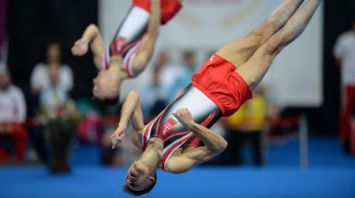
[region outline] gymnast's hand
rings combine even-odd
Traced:
[[[193,126],[194,120],[192,119],[192,115],[190,111],[186,108],[181,108],[183,109],[179,109],[174,113],[173,114],[178,120],[178,121],[188,129],[191,130]]]
[[[118,127],[111,136],[112,144],[112,149],[116,148],[120,142],[121,142],[124,137],[125,132],[126,128],[125,126],[121,125],[118,126]]]
[[[83,39],[80,39],[76,41],[74,45],[71,49],[72,54],[75,56],[82,56],[86,54],[88,50],[88,42]]]

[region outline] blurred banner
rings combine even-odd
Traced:
[[[5,63],[6,63],[7,53],[5,38],[6,30],[6,0],[0,0],[0,62]]]
[[[180,13],[168,24],[162,27],[160,33],[158,41],[158,48],[169,49],[174,52],[186,49],[193,49],[204,53],[217,50],[225,44],[250,32],[265,20],[277,6],[283,2],[282,0],[183,0],[184,6]],[[321,70],[322,62],[322,30],[323,16],[321,7],[315,15],[304,33],[299,39],[284,50],[276,59],[267,77],[267,82],[272,89],[271,94],[275,103],[284,106],[319,106],[322,102],[322,74]],[[100,1],[100,19],[102,31],[106,42],[110,40],[118,25],[130,5],[130,1],[123,1],[108,0],[104,1]]]
[[[171,22],[167,28],[162,28],[161,38],[170,42],[164,42],[165,47],[183,48],[206,49],[217,49],[233,39],[246,34],[252,30],[258,23],[262,22],[269,13],[268,11],[273,8],[268,1],[262,0],[186,0],[184,3],[184,7],[175,19]]]

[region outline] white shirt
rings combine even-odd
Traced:
[[[23,93],[22,92],[18,87],[12,85],[6,90],[0,90],[0,123],[3,122],[12,122],[19,123],[19,124],[24,122],[26,117],[26,105]]]
[[[31,86],[34,86],[42,88],[40,89],[50,86],[50,83],[48,75],[48,66],[42,63],[38,63],[34,68],[31,75]],[[70,67],[66,65],[61,65],[59,80],[59,85],[66,91],[70,91],[73,87],[73,76],[72,71]]]
[[[40,93],[40,106],[46,108],[48,115],[51,118],[55,118],[56,116],[56,108],[64,104],[67,100],[67,94],[65,90],[59,85],[55,86],[48,86],[43,88]]]
[[[342,72],[342,81],[344,84],[348,84],[355,85],[355,32],[353,31],[350,31],[343,33],[338,39],[334,48],[334,53],[335,57],[341,60],[342,64],[341,68]]]
[[[178,74],[180,74],[182,69],[179,65],[171,64],[166,64],[168,65],[164,65],[160,72],[160,74],[159,78],[160,82],[166,86],[170,87],[174,82]]]

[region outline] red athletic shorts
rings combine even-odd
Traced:
[[[173,18],[179,11],[182,7],[182,5],[179,0],[161,0],[161,24],[165,24]],[[132,0],[133,7],[134,6],[136,6],[141,8],[147,11],[148,12],[150,12],[150,0]]]
[[[252,95],[248,85],[244,79],[237,73],[234,65],[216,54],[215,54],[207,61],[206,61],[202,68],[195,73],[192,78],[192,85],[199,89],[201,91],[215,103],[219,108],[224,116],[229,116],[236,112],[243,103],[252,98]]]

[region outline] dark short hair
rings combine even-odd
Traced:
[[[93,96],[93,100],[100,103],[105,105],[106,106],[113,106],[117,105],[119,100],[119,96],[115,96],[117,97],[112,98],[98,99],[94,97]]]
[[[155,171],[154,176],[155,180],[152,185],[145,189],[140,191],[135,191],[130,188],[127,184],[127,183],[124,184],[122,188],[123,191],[136,196],[140,196],[150,192],[154,187],[157,181],[157,175]]]

